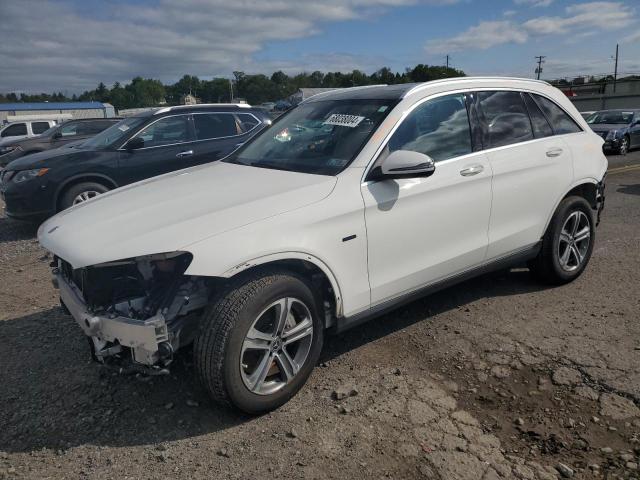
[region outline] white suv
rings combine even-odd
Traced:
[[[602,152],[602,139],[593,132],[561,91],[539,81],[499,78],[460,78],[413,85],[376,86],[338,90],[313,96],[221,162],[175,172],[120,188],[56,215],[41,226],[38,235],[42,245],[55,254],[53,273],[64,306],[91,339],[93,358],[108,364],[128,362],[128,369],[156,372],[171,361],[176,350],[192,342],[198,376],[213,398],[251,413],[265,412],[284,403],[303,386],[319,357],[326,329],[338,333],[414,298],[488,270],[526,262],[537,278],[558,284],[576,279],[586,267],[593,249],[596,223],[602,206],[607,161]]]

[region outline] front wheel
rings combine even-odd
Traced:
[[[195,365],[202,384],[215,401],[231,405],[247,413],[257,414],[272,410],[284,404],[302,388],[318,360],[323,342],[323,326],[314,295],[306,283],[293,273],[277,271],[263,271],[234,282],[211,306],[205,314],[194,348]]]
[[[582,197],[573,196],[564,199],[560,204],[553,217],[543,238],[541,251],[536,258],[529,263],[529,268],[534,275],[545,282],[553,284],[561,284],[571,282],[580,275],[586,267],[592,254],[595,237],[595,228],[593,212],[588,202]]]
[[[630,144],[629,138],[625,135],[621,140],[621,141],[620,145],[618,149],[618,153],[621,155],[625,155],[629,152]]]
[[[105,192],[109,191],[109,188],[97,182],[82,182],[69,187],[63,194],[59,203],[59,210],[64,210],[73,206],[89,200]]]

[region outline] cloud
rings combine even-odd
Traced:
[[[38,0],[0,1],[0,39],[1,91],[22,90],[60,90],[74,92],[95,87],[100,80],[110,84],[116,81],[127,81],[137,75],[173,81],[186,72],[205,77],[230,74],[233,70],[262,71],[264,66],[254,58],[269,42],[291,40],[318,34],[326,23],[359,19],[380,14],[388,9],[417,4],[418,0],[331,0],[320,2],[292,0],[157,0],[143,3],[100,2],[77,6],[69,0],[43,2]],[[456,3],[461,0],[422,0],[421,4],[446,5]]]
[[[554,1],[555,0],[514,0],[515,5],[526,5],[534,7],[547,7],[551,5]]]
[[[482,22],[451,38],[437,39],[427,42],[425,49],[432,54],[450,53],[469,49],[484,50],[499,45],[511,43],[521,44],[533,37],[548,35],[574,35],[591,30],[614,30],[624,28],[635,22],[634,10],[620,2],[602,1],[571,5],[565,9],[566,16],[544,16],[533,18],[522,23],[518,23],[507,20],[502,21]]]

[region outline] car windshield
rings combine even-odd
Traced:
[[[83,143],[83,147],[96,148],[105,148],[110,146],[122,139],[130,130],[137,127],[147,120],[147,116],[137,116],[124,119],[91,138]]]
[[[234,155],[228,158],[225,162],[268,168],[324,175],[336,175],[352,161],[395,104],[393,100],[370,100],[334,100],[320,101],[301,104],[282,117]]]
[[[633,112],[611,111],[604,111],[602,112],[597,112],[590,116],[587,120],[588,124],[630,124],[633,117]]]

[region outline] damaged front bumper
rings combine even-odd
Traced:
[[[95,315],[89,312],[78,288],[58,271],[53,274],[53,283],[59,290],[61,301],[86,335],[92,339],[94,348],[92,353],[101,361],[122,351],[122,347],[130,347],[135,362],[147,365],[155,365],[164,356],[172,352],[167,324],[164,317],[161,313],[145,320],[141,320],[115,315]]]
[[[78,288],[69,281],[59,272],[53,272],[53,283],[60,291],[60,298],[71,315],[86,335],[92,339],[94,347],[93,352],[97,359],[103,361],[107,357],[121,352],[123,347],[129,347],[133,353],[133,360],[144,365],[154,365],[160,360],[162,355],[172,351],[166,322],[162,314],[158,314],[146,320],[141,320],[113,315],[94,315],[89,312]]]
[[[173,359],[173,353],[181,347],[192,342],[196,334],[201,315],[209,300],[211,282],[205,278],[184,275],[191,256],[180,252],[140,257],[75,269],[69,263],[58,257],[51,263],[54,285],[59,291],[62,305],[75,320],[89,338],[94,359],[103,363],[117,363],[121,366],[166,366]]]

